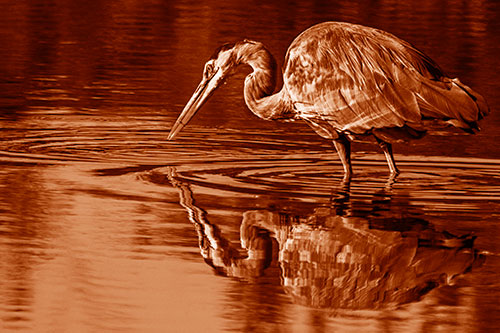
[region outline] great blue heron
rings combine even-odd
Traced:
[[[276,76],[276,61],[261,42],[247,40],[219,47],[205,65],[202,80],[171,130],[168,139],[173,139],[220,84],[241,64],[249,64],[254,71],[245,78],[244,95],[246,104],[255,115],[266,120],[304,120],[322,137],[333,140],[341,161],[347,178],[351,177],[350,141],[371,134],[384,151],[391,174],[398,174],[392,152],[392,142],[422,137],[426,132],[429,120],[441,124],[450,124],[469,132],[479,129],[477,122],[490,112],[483,97],[456,79],[448,78],[434,61],[410,44],[386,32],[365,26],[336,22],[325,22],[314,26],[301,33],[292,43],[288,49],[283,67],[283,86],[279,92],[273,94]]]

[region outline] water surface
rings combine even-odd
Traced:
[[[493,331],[500,328],[500,226],[500,119],[497,110],[499,84],[495,74],[499,65],[500,7],[493,1],[412,1],[402,4],[386,1],[292,3],[168,1],[74,2],[56,1],[0,1],[0,89],[0,316],[1,331],[125,331],[138,332],[191,331],[349,331],[397,332],[442,330],[472,332]],[[342,167],[331,144],[317,136],[306,124],[266,122],[255,118],[244,105],[242,94],[243,70],[222,87],[175,142],[166,142],[169,129],[198,82],[205,61],[220,43],[246,38],[263,41],[281,64],[289,42],[306,27],[325,20],[349,21],[387,30],[416,45],[439,63],[444,70],[483,94],[493,111],[475,136],[454,132],[435,132],[409,145],[395,145],[396,160],[402,172],[398,179],[390,179],[384,157],[374,144],[354,144],[354,177],[350,184],[342,181]]]

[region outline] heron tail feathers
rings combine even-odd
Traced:
[[[466,85],[460,82],[457,78],[451,79],[446,78],[442,81],[436,81],[430,80],[421,83],[421,87],[416,95],[418,104],[422,114],[423,118],[440,120],[473,134],[473,130],[479,130],[478,121],[485,117],[489,112],[489,108],[484,98]]]

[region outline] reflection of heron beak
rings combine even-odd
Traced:
[[[201,107],[208,99],[222,81],[222,70],[218,70],[211,78],[207,79],[203,78],[190,99],[177,119],[168,136],[167,140],[173,139],[191,119]]]

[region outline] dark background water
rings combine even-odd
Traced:
[[[318,331],[492,331],[500,327],[500,259],[500,157],[497,71],[500,57],[500,4],[495,1],[316,1],[312,2],[266,1],[25,1],[0,1],[0,326],[2,330],[55,331]],[[245,69],[227,82],[174,142],[166,142],[168,131],[199,81],[204,63],[220,43],[247,38],[263,41],[281,66],[288,45],[297,34],[313,24],[328,20],[352,22],[383,29],[405,39],[432,57],[452,77],[457,77],[485,97],[493,112],[481,123],[482,131],[474,136],[453,132],[435,132],[412,144],[393,147],[402,172],[396,181],[388,179],[386,163],[376,145],[354,144],[354,178],[349,187],[342,183],[342,168],[331,144],[314,134],[306,124],[268,122],[255,118],[243,103],[242,91]],[[454,275],[452,286],[445,282]]]

